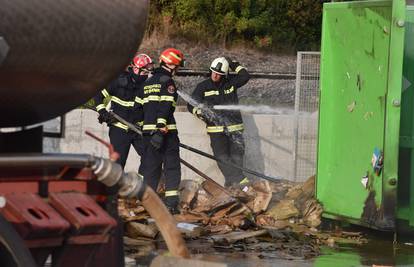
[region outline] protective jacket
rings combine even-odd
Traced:
[[[176,122],[173,113],[174,113],[178,96],[175,84],[171,77],[171,73],[161,67],[154,70],[153,76],[147,79],[143,85],[143,88],[137,98],[137,102],[141,103],[143,110],[143,134],[150,134],[160,128],[167,127],[169,132],[177,132]]]
[[[97,112],[101,110],[106,108],[105,99],[109,98],[111,102],[111,107],[112,111],[129,122],[133,123],[138,121],[138,117],[142,116],[142,114],[137,114],[137,110],[135,106],[135,101],[137,93],[140,89],[140,87],[147,78],[147,76],[140,76],[136,75],[131,71],[124,71],[114,80],[110,83],[108,87],[103,89],[98,95],[94,97]],[[111,125],[125,130],[129,127],[119,122],[117,122]]]
[[[196,88],[192,94],[192,98],[199,103],[207,106],[208,107],[212,107],[216,105],[237,105],[239,101],[237,94],[237,89],[246,84],[250,78],[249,74],[246,69],[237,62],[231,62],[230,66],[237,74],[230,74],[227,76],[223,76],[219,82],[213,82],[211,78],[208,79],[198,84]],[[215,115],[203,119],[206,121],[208,133],[218,133],[226,131],[229,132],[240,131],[244,129],[241,114],[239,110],[214,110]],[[200,113],[200,107],[194,106],[188,104],[188,110],[196,115]]]

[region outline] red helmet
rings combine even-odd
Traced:
[[[160,58],[160,62],[165,62],[163,63],[173,65],[180,66],[184,66],[184,64],[185,62],[183,53],[181,51],[174,48],[168,48],[162,52]]]
[[[151,58],[146,54],[138,54],[133,58],[132,65],[137,68],[140,69],[152,69],[152,66],[153,62]]]

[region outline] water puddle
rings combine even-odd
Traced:
[[[243,251],[229,253],[224,250],[213,248],[207,240],[201,240],[187,241],[187,244],[192,254],[192,258],[205,261],[226,263],[228,267],[274,267],[278,266],[295,267],[305,267],[309,266],[322,267],[339,267],[362,266],[376,267],[395,266],[414,266],[414,246],[409,243],[404,243],[393,245],[392,239],[373,237],[367,244],[361,245],[340,245],[333,248],[325,246],[321,248],[321,254],[317,257],[306,259],[296,259],[287,255],[283,255],[277,252],[258,253]],[[161,244],[155,255],[137,258],[137,266],[149,266],[153,258],[158,254],[168,254],[166,248]]]

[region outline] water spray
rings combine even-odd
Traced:
[[[181,98],[189,104],[202,110],[203,112],[203,116],[210,122],[212,122],[217,125],[228,125],[231,123],[229,119],[220,115],[213,111],[213,108],[205,105],[192,98],[191,96],[184,92],[177,90],[177,92]],[[224,134],[225,134],[231,138],[233,142],[238,144],[240,145],[242,144],[240,140],[236,136],[225,131]]]
[[[253,113],[268,114],[285,115],[289,115],[294,113],[294,109],[282,108],[275,108],[270,106],[264,105],[216,105],[212,107],[215,110],[236,110],[240,111],[244,113]]]

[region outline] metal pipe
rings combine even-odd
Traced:
[[[262,79],[281,80],[291,80],[295,79],[295,73],[291,73],[269,72],[258,72],[254,71],[252,72],[248,72],[250,73],[250,77],[254,79]],[[203,69],[202,70],[198,69],[181,69],[177,72],[176,76],[202,76],[207,77],[210,75],[210,71]],[[234,74],[236,73],[230,72],[230,74]]]
[[[16,155],[2,154],[0,157],[0,168],[18,168],[31,167],[29,168],[38,167],[59,167],[63,166],[76,167],[80,168],[92,166],[97,159],[96,157],[86,154],[30,154]]]
[[[253,79],[259,79],[280,80],[294,80],[296,77],[296,73],[292,72],[271,72],[253,71],[249,71],[250,77]],[[176,76],[202,76],[207,77],[210,75],[210,71],[203,69],[181,69],[177,72]],[[301,77],[305,80],[316,80],[315,76],[309,75],[304,75]],[[231,73],[229,74],[233,74],[235,73]]]

